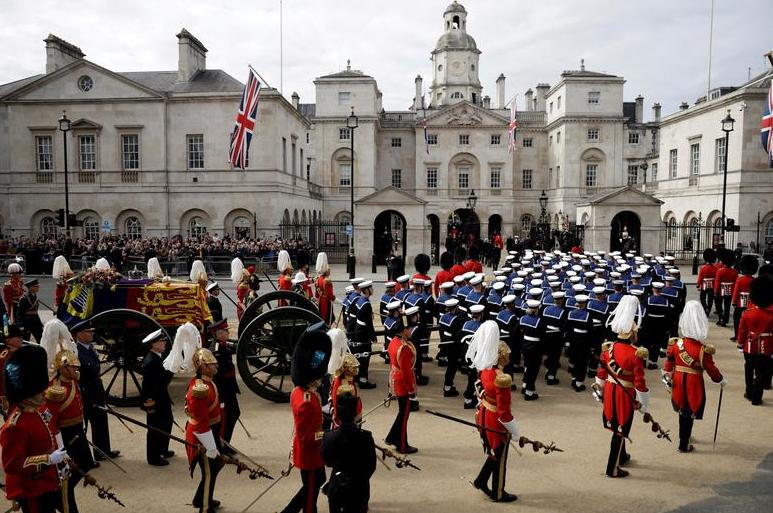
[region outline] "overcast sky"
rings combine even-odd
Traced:
[[[468,11],[467,27],[481,51],[480,68],[484,94],[495,96],[495,79],[501,72],[507,76],[507,97],[522,93],[539,82],[557,83],[563,69],[577,69],[583,57],[588,70],[608,72],[626,77],[625,100],[632,101],[639,93],[645,97],[645,120],[651,116],[651,103],[661,102],[664,114],[673,112],[683,100],[691,103],[707,90],[709,25],[711,0],[517,0],[469,0],[462,3]],[[207,68],[220,68],[244,82],[249,62],[277,89],[280,84],[279,0],[254,0],[235,3],[191,0],[80,0],[76,2],[57,0],[2,0],[0,84],[45,71],[44,39],[50,32],[81,47],[89,60],[114,71],[173,70],[177,68],[177,33],[183,26],[201,40],[208,49]],[[375,77],[384,96],[385,109],[407,109],[414,94],[413,78],[420,73],[425,79],[425,90],[431,80],[430,53],[443,30],[442,14],[449,0],[283,0],[284,66],[283,93],[288,97],[296,90],[304,103],[314,102],[313,78],[342,69],[350,58],[353,67]],[[715,0],[712,86],[738,84],[746,80],[749,66],[753,77],[767,68],[762,54],[773,49],[773,0]]]

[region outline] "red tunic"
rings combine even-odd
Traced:
[[[484,391],[476,415],[476,422],[479,426],[502,432],[507,432],[502,422],[509,422],[514,418],[511,412],[511,387],[512,381],[510,377],[497,368],[492,368],[479,371],[479,381]],[[508,436],[495,432],[481,430],[481,436],[489,449],[495,450],[501,445],[508,442]]]
[[[697,279],[696,286],[699,290],[703,290],[704,288],[703,284],[705,280],[711,280],[711,284],[707,287],[710,289],[713,289],[713,285],[715,276],[716,276],[717,268],[714,264],[705,264],[700,268]]]
[[[55,307],[57,307],[61,304],[68,289],[68,285],[66,281],[61,281],[56,284],[54,303],[55,301]]]
[[[334,379],[331,386],[331,395],[333,420],[334,426],[340,426],[340,420],[337,411],[337,396],[338,390],[345,378],[347,383],[354,389],[354,394],[357,398],[356,416],[356,420],[360,419],[362,414],[362,403],[359,397],[359,391],[355,377],[345,377],[342,375],[337,375]]]
[[[466,272],[473,272],[477,274],[483,272],[482,263],[476,260],[469,259],[463,262],[463,266]]]
[[[2,449],[2,462],[5,475],[6,495],[9,500],[33,498],[59,489],[59,481],[56,467],[47,464],[48,456],[57,448],[55,437],[47,418],[51,414],[46,410],[41,411],[35,406],[25,406],[21,408],[14,408],[0,431],[0,445]]]
[[[242,281],[237,287],[236,291],[238,303],[237,306],[237,317],[240,321],[245,309],[245,302],[248,295],[250,289],[249,286],[246,282]]]
[[[734,269],[730,267],[722,267],[716,272],[714,283],[714,294],[722,296],[729,296],[732,294],[733,286],[738,276],[738,272]],[[730,283],[729,292],[726,285],[723,290],[722,283]]]
[[[14,316],[15,306],[18,301],[24,294],[24,288],[21,280],[15,280],[11,279],[6,281],[3,286],[2,297],[8,317],[13,324],[14,320]]]
[[[456,264],[451,267],[450,272],[452,274],[452,278],[461,275],[465,274],[467,272],[464,266],[460,264]]]
[[[601,364],[597,374],[599,378],[606,381],[603,394],[603,416],[605,428],[628,435],[623,427],[630,422],[634,413],[634,402],[636,398],[636,391],[648,392],[644,371],[644,358],[637,356],[637,348],[627,342],[617,341],[603,348],[601,355]],[[617,384],[610,372],[614,373],[623,386]]]
[[[403,340],[401,336],[396,336],[391,339],[388,349],[390,359],[390,380],[393,394],[397,397],[401,397],[410,395],[416,393],[416,381],[414,367],[416,356],[416,350],[413,344],[407,340]]]
[[[705,405],[705,388],[703,376],[704,368],[713,382],[719,383],[722,379],[722,375],[714,363],[712,355],[715,350],[713,346],[705,346],[701,343],[693,339],[684,337],[680,339],[670,339],[664,371],[673,373],[672,384],[672,404],[675,411],[701,420]]]
[[[80,388],[76,382],[60,377],[52,380],[45,394],[45,403],[53,417],[52,421],[52,425],[56,427],[56,431],[83,423],[83,409]]]
[[[292,291],[292,279],[290,275],[284,274],[280,274],[278,281],[278,290]],[[279,300],[278,303],[279,306],[287,306],[287,302],[284,300]]]
[[[439,295],[439,288],[442,283],[452,281],[454,276],[451,270],[446,271],[442,269],[436,273],[435,278],[433,284],[433,292],[436,297]]]
[[[750,285],[754,278],[750,275],[740,275],[736,281],[733,289],[731,302],[732,301],[733,306],[746,308],[748,304],[741,305],[741,293],[745,294],[745,301],[748,301],[748,295],[750,291]]]
[[[206,377],[199,378],[193,377],[189,383],[185,398],[185,411],[188,417],[185,430],[186,441],[193,445],[186,445],[189,464],[193,464],[198,455],[196,447],[200,443],[195,433],[205,433],[220,422],[221,417],[220,402],[216,384]],[[216,432],[212,434],[216,437],[221,435]]]
[[[333,286],[332,282],[328,276],[317,276],[315,283],[315,287],[316,291],[315,296],[318,300],[321,317],[328,325],[331,324],[334,310],[333,305],[335,298]]]
[[[415,279],[427,280],[431,280],[431,278],[429,275],[421,273],[416,273],[411,277],[410,282],[412,286]]]
[[[738,348],[742,349],[744,353],[757,354],[770,354],[773,350],[773,316],[773,304],[765,308],[753,307],[747,308],[742,315],[739,326],[737,342]]]
[[[302,470],[312,470],[324,466],[321,451],[323,432],[323,418],[319,394],[315,391],[310,391],[303,387],[296,385],[291,394],[290,400],[294,421],[294,428],[292,454],[293,465]]]
[[[10,356],[10,351],[7,349],[3,349],[5,350],[0,351],[0,414],[6,413],[5,411],[8,407],[7,400],[5,396],[5,382],[4,371],[6,362]]]

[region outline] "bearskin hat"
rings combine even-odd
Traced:
[[[453,256],[450,252],[446,251],[440,255],[440,262],[441,268],[447,271],[453,266],[454,262]]]
[[[460,247],[455,250],[454,258],[456,263],[462,263],[466,258],[466,250],[462,247]]]
[[[759,267],[758,274],[761,275],[766,274],[773,275],[773,264],[765,264]]]
[[[724,265],[728,267],[732,267],[735,263],[735,254],[730,249],[725,249],[720,252],[719,258]]]
[[[24,345],[12,353],[5,366],[5,388],[7,397],[10,402],[15,404],[45,391],[48,385],[47,356],[45,349],[36,345]]]
[[[327,327],[323,321],[309,327],[300,337],[294,349],[291,364],[291,376],[293,383],[297,386],[306,386],[313,381],[321,379],[327,372],[332,349],[331,340],[327,333]]]
[[[310,264],[310,256],[307,250],[299,250],[296,255],[297,268],[299,269]]]
[[[747,254],[742,257],[739,264],[739,268],[742,273],[746,275],[752,275],[756,273],[759,267],[759,263],[758,259],[755,255]]]
[[[762,274],[751,282],[750,289],[750,300],[756,305],[761,308],[766,308],[772,304],[773,304],[773,275],[767,274]]]
[[[414,265],[417,272],[421,274],[425,274],[429,271],[431,264],[431,259],[427,254],[421,253],[414,258]]]
[[[703,260],[709,263],[713,263],[716,262],[717,258],[717,254],[715,250],[712,248],[706,248],[703,253]]]
[[[342,424],[348,424],[353,423],[356,417],[358,398],[353,393],[353,388],[342,385],[338,390],[336,406],[336,413]]]

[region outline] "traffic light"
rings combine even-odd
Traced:
[[[82,222],[77,221],[76,219],[76,215],[73,213],[69,213],[68,218],[68,225],[70,228],[82,225]]]
[[[735,224],[735,220],[731,218],[727,219],[726,227],[726,231],[729,232],[740,232],[740,226]]]
[[[65,213],[64,209],[58,209],[57,211],[56,220],[57,226],[62,227],[66,226],[65,225]]]

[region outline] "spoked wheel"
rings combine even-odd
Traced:
[[[101,374],[106,391],[108,403],[118,406],[138,406],[141,401],[141,375],[142,361],[147,351],[141,342],[145,336],[161,327],[155,319],[135,310],[117,309],[100,313],[91,318],[91,324],[95,330],[94,342],[102,358]]]
[[[308,310],[319,316],[319,310],[315,303],[308,299],[304,296],[295,292],[283,290],[277,290],[261,295],[255,300],[248,305],[239,323],[238,332],[239,336],[241,336],[245,328],[256,318],[263,313],[282,307],[289,306],[297,307]]]
[[[322,321],[316,313],[303,308],[288,306],[266,311],[251,322],[240,335],[237,350],[237,364],[239,373],[247,387],[259,396],[274,402],[289,402],[290,393],[294,385],[290,377],[290,367],[292,355],[296,342],[308,327]]]

